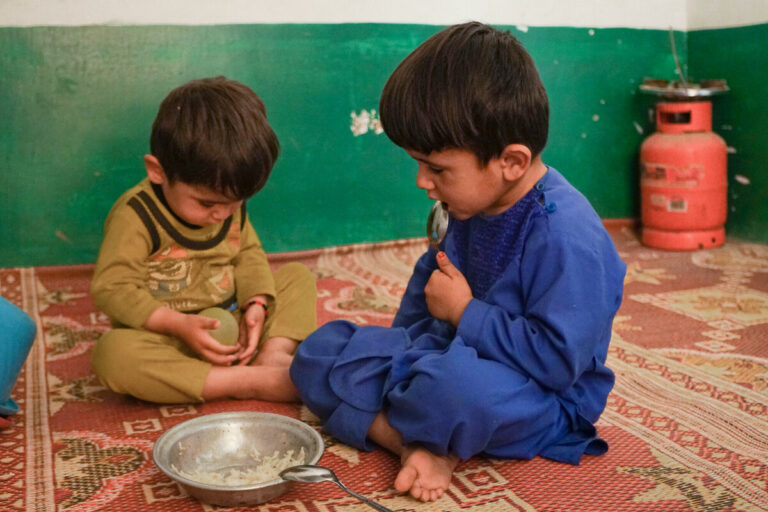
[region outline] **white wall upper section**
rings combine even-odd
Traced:
[[[768,0],[486,0],[482,2],[475,0],[335,0],[331,1],[303,0],[70,0],[0,0],[0,26],[73,25],[109,24],[130,25],[165,24],[200,25],[242,23],[408,23],[441,25],[476,20],[498,25],[647,28],[684,30],[765,23],[768,19]]]
[[[687,0],[687,13],[689,30],[738,26],[768,23],[768,0]]]
[[[686,0],[445,0],[336,0],[330,1],[302,0],[0,0],[0,26],[119,24],[132,25],[155,24],[175,24],[196,25],[242,23],[341,23],[350,22],[409,23],[442,25],[474,20],[500,25],[606,27],[663,28],[673,27],[684,30],[686,26]]]

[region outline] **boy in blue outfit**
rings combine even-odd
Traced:
[[[450,27],[431,37],[401,63],[384,86],[380,107],[381,122],[389,138],[404,149],[418,164],[416,183],[430,199],[442,201],[451,217],[446,237],[438,253],[430,247],[417,263],[391,328],[355,325],[344,321],[330,322],[308,337],[298,350],[289,373],[307,407],[323,420],[326,430],[348,444],[367,451],[374,442],[400,456],[403,465],[394,483],[396,489],[425,501],[436,500],[448,486],[457,462],[479,454],[500,458],[528,459],[537,455],[577,465],[583,454],[603,454],[608,447],[594,429],[615,379],[605,363],[613,318],[620,304],[625,268],[600,220],[586,199],[541,158],[548,131],[548,99],[531,57],[513,36],[477,22]]]

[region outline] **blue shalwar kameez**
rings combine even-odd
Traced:
[[[439,455],[454,454],[464,460],[480,452],[494,457],[528,459],[537,455],[577,465],[583,454],[601,454],[608,449],[593,425],[603,410],[614,381],[613,372],[605,366],[613,318],[621,302],[625,267],[602,223],[588,201],[552,167],[528,194],[506,211],[493,217],[476,216],[465,221],[451,220],[443,249],[467,280],[474,295],[456,328],[429,315],[423,288],[438,265],[431,247],[418,261],[391,328],[355,325],[346,321],[333,321],[321,327],[300,345],[289,372],[306,406],[321,418],[328,433],[359,449],[372,449],[366,433],[378,412],[384,410],[390,425],[402,435],[404,444],[417,443]]]

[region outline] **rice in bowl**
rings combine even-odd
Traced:
[[[202,470],[182,471],[172,465],[172,467],[179,475],[203,484],[216,485],[231,487],[251,485],[269,481],[278,478],[281,471],[290,467],[305,464],[306,460],[306,455],[303,445],[295,457],[293,449],[281,455],[277,450],[272,455],[263,456],[254,450],[250,455],[252,463],[235,467],[226,466],[227,460],[206,460],[204,465],[208,467],[215,466],[222,467],[222,469],[214,470]],[[202,467],[202,461],[199,461]]]
[[[260,504],[280,496],[290,488],[290,482],[281,479],[278,475],[281,470],[294,465],[318,463],[324,449],[322,438],[313,428],[298,420],[277,414],[249,412],[233,412],[207,415],[192,419],[172,427],[157,440],[153,449],[153,458],[159,469],[185,489],[188,493],[206,503],[225,506],[243,506]]]

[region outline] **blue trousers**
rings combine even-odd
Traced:
[[[452,339],[433,334],[434,330],[417,324],[407,329],[357,325],[344,321],[333,321],[321,327],[300,345],[290,369],[291,377],[307,407],[322,419],[326,430],[344,442],[362,450],[373,449],[366,432],[379,411],[384,411],[390,425],[402,435],[404,444],[417,443],[439,455],[454,454],[464,460],[481,453],[500,458],[526,459],[541,455],[557,460],[577,464],[583,453],[599,454],[607,449],[606,443],[597,437],[595,428],[552,392],[516,370],[495,361],[483,359],[459,337]]]

